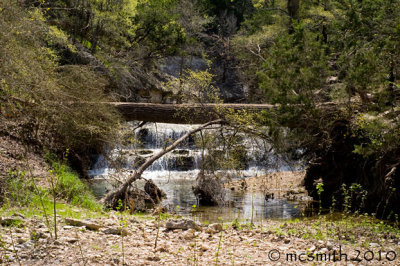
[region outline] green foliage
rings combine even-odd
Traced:
[[[15,4],[7,5],[1,1],[0,6],[3,11],[0,20],[0,31],[4,33],[0,37],[0,55],[2,59],[2,65],[0,69],[1,80],[0,84],[1,132],[11,132],[17,137],[30,144],[38,144],[56,152],[60,153],[69,147],[71,151],[71,159],[86,156],[91,151],[100,151],[106,138],[112,139],[112,130],[118,123],[117,114],[110,108],[96,103],[107,99],[104,92],[106,84],[105,78],[100,74],[94,71],[88,66],[60,66],[58,62],[59,58],[52,46],[72,46],[64,32],[54,26],[48,25],[39,9],[23,10]],[[77,104],[90,100],[92,104]]]
[[[360,114],[354,123],[354,131],[362,141],[360,144],[355,145],[354,152],[363,156],[368,157],[377,153],[384,154],[392,149],[394,144],[398,144],[400,141],[399,129],[394,126],[391,121],[378,116],[373,114]]]
[[[210,73],[210,69],[203,71],[194,71],[189,69],[184,71],[179,79],[173,80],[163,85],[171,91],[176,92],[179,96],[179,102],[190,103],[216,103],[221,102],[218,95],[218,89],[211,84],[214,76]],[[181,116],[185,117],[186,113],[182,113]],[[193,114],[187,114],[188,118]]]
[[[48,211],[52,209],[51,189],[39,186],[37,180],[33,178],[26,172],[10,171],[6,182],[6,186],[5,206],[9,207],[30,208],[37,208],[42,209],[42,202],[46,210]],[[93,211],[101,211],[102,207],[96,200],[86,185],[79,179],[78,175],[74,173],[64,164],[54,163],[53,161],[53,173],[56,178],[55,187],[56,197],[62,201],[65,201],[75,206],[78,206]],[[64,206],[60,202],[57,206]],[[65,209],[64,207],[60,207],[60,209]]]
[[[321,182],[319,183],[317,183],[316,186],[317,193],[319,197],[319,210],[318,214],[320,215],[322,210],[322,206],[321,195],[324,190],[323,187],[323,183]]]
[[[151,57],[163,55],[171,55],[177,53],[180,46],[186,42],[186,34],[183,27],[177,22],[178,16],[173,12],[177,1],[175,0],[164,0],[160,1],[156,0],[147,0],[140,3],[137,8],[137,14],[134,19],[136,28],[135,37],[137,45],[145,46],[147,50],[147,56]]]
[[[369,246],[369,243],[390,243],[392,238],[397,238],[400,234],[399,229],[389,223],[385,223],[365,214],[366,215],[345,216],[334,214],[332,214],[316,218],[306,219],[299,219],[288,221],[282,224],[274,230],[277,235],[284,235],[294,237],[301,237],[305,239],[314,239],[336,241],[348,242],[352,244],[357,243],[361,240]]]
[[[314,33],[310,31],[302,24],[298,24],[294,29],[294,34],[285,33],[281,35],[270,49],[270,54],[264,65],[264,70],[259,73],[261,82],[259,86],[265,90],[268,101],[272,103],[288,104],[303,103],[309,104],[315,102],[315,96],[314,91],[324,86],[325,81],[328,74],[326,62],[328,57],[324,54],[325,46],[318,38],[319,34]]]
[[[35,191],[34,185],[30,181],[25,179],[26,172],[13,171],[9,171],[8,177],[6,181],[6,192],[7,190],[6,198],[6,202],[7,202],[20,207],[29,205],[32,201],[36,202],[36,197],[33,191]],[[47,193],[44,191],[40,191],[39,193],[47,196]]]
[[[66,156],[64,162],[60,163],[55,160],[54,157],[47,153],[46,158],[51,165],[52,169],[50,173],[55,175],[55,193],[57,197],[70,203],[73,205],[78,206],[95,211],[100,211],[103,207],[98,203],[86,184],[84,184],[77,174],[73,172],[65,163],[66,161]]]
[[[399,43],[400,2],[396,1],[383,1],[331,0],[327,1],[300,1],[298,17],[291,22],[285,13],[287,8],[287,1],[254,1],[254,11],[243,23],[240,33],[234,39],[234,50],[243,70],[244,81],[250,86],[250,92],[254,99],[282,105],[277,112],[265,112],[261,122],[269,127],[267,131],[280,151],[293,151],[297,148],[315,150],[325,144],[327,149],[332,142],[328,135],[316,133],[328,131],[334,119],[325,119],[331,115],[323,111],[319,112],[315,107],[320,103],[330,101],[337,103],[360,102],[366,107],[364,112],[352,118],[347,112],[336,112],[335,120],[350,119],[352,123],[351,134],[355,141],[355,153],[368,157],[376,157],[393,151],[399,144],[398,123],[389,109],[394,106],[398,106],[398,91],[397,83],[400,78],[399,49],[395,48]],[[292,130],[281,130],[281,126],[290,126]],[[301,104],[295,108],[287,105]],[[382,115],[386,111],[389,115]]]

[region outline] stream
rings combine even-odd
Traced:
[[[286,219],[300,216],[305,203],[299,202],[290,202],[282,198],[266,200],[264,194],[259,192],[237,191],[226,190],[226,197],[235,204],[223,207],[213,206],[200,206],[192,190],[197,175],[202,164],[201,150],[196,147],[193,138],[188,138],[186,142],[179,145],[177,149],[154,162],[142,175],[145,179],[151,179],[167,194],[167,198],[163,200],[162,205],[168,208],[169,212],[193,218],[199,221],[212,223],[221,221],[230,222],[236,219],[242,223],[259,223],[266,219]],[[147,158],[161,149],[167,140],[175,140],[184,135],[194,125],[156,124],[152,123],[136,130],[132,139],[137,140],[124,143],[111,152],[113,158],[118,158],[119,167],[130,173]],[[242,142],[247,152],[248,161],[245,170],[237,171],[219,170],[220,174],[229,174],[232,180],[260,175],[274,171],[289,171],[290,169],[274,157],[270,158],[268,165],[275,165],[274,169],[259,165],[258,161],[261,152],[258,144],[246,139]],[[94,193],[98,197],[102,197],[107,191],[112,189],[111,183],[113,175],[119,175],[101,154],[97,159],[89,173],[91,177],[89,184]],[[134,125],[128,123],[127,128],[133,129]],[[136,186],[141,187],[144,183],[136,182]]]

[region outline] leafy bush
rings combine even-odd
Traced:
[[[52,193],[52,188],[44,188],[35,183],[36,181],[29,176],[26,172],[16,171],[10,171],[6,182],[5,205],[11,207],[32,207],[42,209],[44,207],[49,210],[51,209],[52,201],[51,197]],[[80,179],[77,174],[72,172],[65,164],[53,164],[54,170],[49,174],[53,174],[55,178],[55,187],[57,198],[61,201],[65,201],[75,206],[77,206],[94,211],[101,211],[102,207],[97,201],[87,186]]]
[[[60,65],[57,52],[53,47],[71,47],[68,36],[60,30],[47,24],[44,19],[43,15],[39,9],[22,9],[14,3],[0,2],[0,56],[1,60],[0,75],[0,133],[13,135],[27,143],[47,148],[61,154],[68,147],[71,151],[71,159],[78,161],[84,161],[87,154],[100,151],[103,147],[106,139],[112,139],[112,133],[118,122],[118,117],[112,109],[100,103],[108,101],[105,92],[107,82],[103,74],[93,70],[91,66],[76,65],[72,66]]]
[[[86,184],[84,184],[77,174],[72,172],[65,164],[59,165],[58,163],[55,170],[57,181],[56,191],[58,196],[59,197],[66,200],[74,205],[83,207],[92,210],[98,211],[102,208],[100,204],[96,202],[96,200]]]

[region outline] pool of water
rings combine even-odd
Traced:
[[[143,177],[151,179],[167,194],[167,198],[163,200],[162,205],[167,207],[169,212],[178,214],[184,216],[194,218],[199,221],[212,223],[221,221],[230,222],[236,219],[242,223],[259,223],[263,220],[270,219],[288,219],[301,216],[301,210],[305,208],[305,203],[297,202],[290,202],[283,198],[279,199],[265,200],[265,196],[263,193],[241,192],[226,190],[227,199],[234,203],[229,206],[200,206],[197,199],[192,191],[192,187],[195,183],[196,170],[190,172],[178,172],[158,173],[152,172],[144,173]],[[109,179],[101,178],[95,178],[90,181],[90,186],[97,197],[103,196],[108,190],[112,189]],[[140,188],[144,183],[139,181],[136,185]],[[193,205],[195,205],[195,211],[193,211]]]
[[[166,154],[157,160],[143,173],[142,177],[153,180],[168,196],[162,203],[171,212],[186,216],[192,216],[201,221],[216,222],[220,220],[227,222],[237,219],[241,222],[252,222],[256,223],[269,218],[286,219],[301,215],[302,204],[298,202],[289,202],[284,199],[277,199],[266,201],[262,193],[258,193],[227,191],[227,200],[234,203],[232,205],[220,207],[200,206],[192,191],[196,177],[203,164],[201,156],[203,152],[195,143],[194,138],[189,139],[179,145],[178,149]],[[159,124],[148,124],[134,132],[136,142],[130,143],[122,142],[120,146],[110,151],[109,156],[117,160],[119,169],[132,172],[149,157],[157,153],[164,147],[166,143],[184,136],[189,130],[193,129],[194,125]],[[272,171],[272,165],[276,171],[287,171],[291,170],[278,157],[272,154],[267,144],[260,139],[249,138],[243,134],[241,144],[246,150],[246,166],[244,170],[236,171],[221,170],[216,172],[222,176],[228,176],[233,179],[256,176]],[[113,180],[113,174],[121,177],[122,173],[117,173],[113,167],[104,156],[100,155],[94,163],[89,175],[93,177],[89,184],[98,197],[102,197],[112,187],[109,180]],[[129,137],[136,126],[126,123],[126,132],[130,132]],[[137,186],[142,187],[144,182],[138,182]],[[196,206],[194,213],[192,210],[194,205]],[[280,194],[276,191],[275,195]]]

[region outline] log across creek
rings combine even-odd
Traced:
[[[279,107],[279,105],[265,104],[241,104],[225,103],[185,104],[165,104],[145,103],[123,102],[109,102],[105,104],[115,107],[127,121],[135,121],[154,122],[180,124],[202,124],[220,118],[222,114],[242,111],[251,112],[257,112],[274,109]],[[337,104],[330,102],[326,102],[324,103],[320,103],[316,106],[323,109],[335,107]]]
[[[165,104],[143,103],[119,102],[111,102],[106,104],[108,104],[115,107],[122,115],[126,120],[130,121],[135,120],[147,122],[155,122],[181,124],[201,124],[218,118],[218,114],[228,110],[232,110],[236,111],[245,110],[248,112],[258,112],[276,107],[274,105],[266,104],[215,104],[211,103],[203,104]]]

